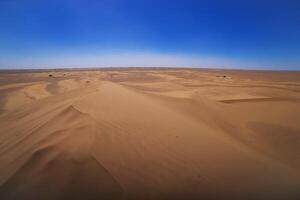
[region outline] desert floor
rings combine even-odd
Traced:
[[[133,69],[126,69],[27,71],[0,71],[0,200],[8,200],[105,199],[242,199],[300,199],[300,72],[283,72],[189,69]]]

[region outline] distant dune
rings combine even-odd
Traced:
[[[108,69],[104,70],[73,70],[0,72],[0,199],[8,200],[117,199],[282,199],[300,199],[300,72],[243,71],[233,70],[157,69]]]

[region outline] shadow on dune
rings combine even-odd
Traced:
[[[267,153],[273,157],[282,161],[288,164],[298,168],[300,167],[300,130],[298,130],[276,124],[263,123],[259,122],[248,122],[248,126],[255,134],[255,138],[259,144],[258,145]]]
[[[32,200],[36,199],[53,200],[67,199],[78,200],[87,199],[91,200],[95,199],[122,199],[123,191],[121,187],[107,170],[96,161],[92,156],[88,156],[81,160],[74,160],[71,156],[64,152],[58,153],[54,147],[49,147],[40,150],[33,154],[32,156],[19,171],[4,184],[0,189],[0,199],[5,200]]]

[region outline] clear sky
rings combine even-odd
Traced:
[[[198,0],[0,0],[0,68],[13,68],[78,67],[136,66],[213,67],[271,69],[292,69],[300,70],[300,0],[208,0],[204,1]]]

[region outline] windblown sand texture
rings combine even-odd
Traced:
[[[160,69],[114,69],[90,70],[80,70],[28,71],[0,71],[0,200],[45,200],[136,199],[140,200],[169,199],[300,199],[300,72],[242,71],[232,70]]]

